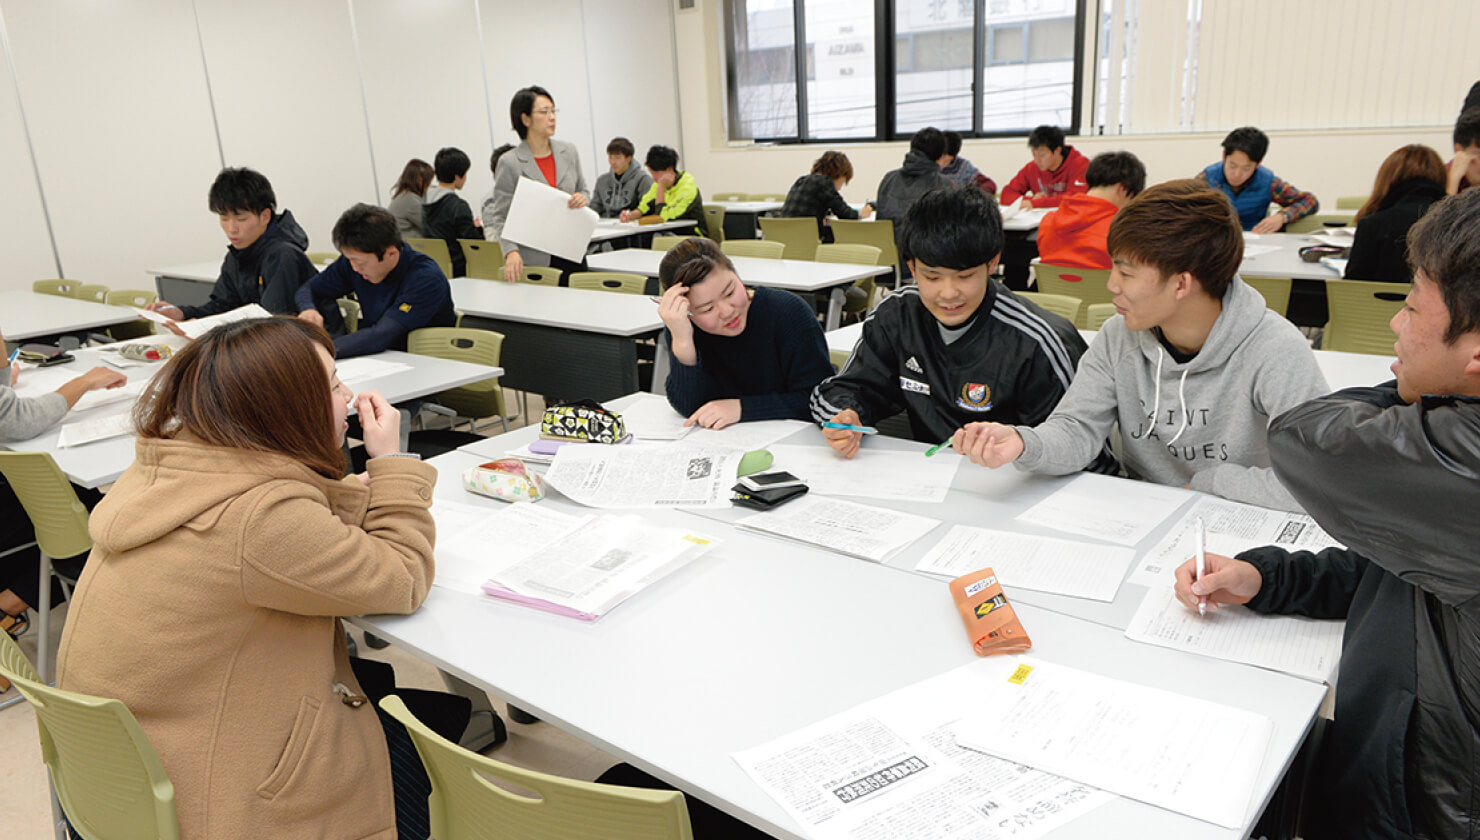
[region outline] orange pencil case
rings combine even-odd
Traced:
[[[976,653],[980,656],[1021,653],[1030,649],[1032,643],[1011,605],[1007,600],[993,570],[987,568],[956,578],[950,582],[950,589]]]

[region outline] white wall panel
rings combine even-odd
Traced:
[[[605,146],[615,136],[626,136],[636,145],[639,163],[648,147],[656,143],[674,147],[683,155],[678,119],[669,0],[630,0],[618,4],[601,0],[583,0],[583,11],[586,52],[591,74],[591,122],[594,132],[593,160],[586,171],[589,180],[607,169]],[[711,188],[701,184],[706,196]]]
[[[8,66],[0,55],[0,182],[6,185],[5,198],[0,203],[0,231],[4,231],[3,238],[4,270],[0,275],[0,289],[29,289],[33,280],[57,277],[57,269],[50,243],[34,172],[26,142],[16,90]]]

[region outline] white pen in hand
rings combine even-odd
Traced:
[[[1194,524],[1195,532],[1195,576],[1194,581],[1201,580],[1205,574],[1206,560],[1206,535],[1205,526],[1202,516],[1197,516]],[[1198,597],[1198,609],[1200,616],[1205,616],[1207,600],[1205,594]]]

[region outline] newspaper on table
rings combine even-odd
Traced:
[[[983,661],[962,666],[855,707],[770,742],[732,755],[742,768],[816,840],[1032,840],[1093,811],[1115,797],[1092,787],[962,747],[957,742],[959,725],[976,711]]]
[[[568,498],[580,504],[600,508],[692,507],[730,507],[731,488],[736,482],[742,451],[674,444],[666,446],[596,445],[564,446],[559,449],[545,474],[545,481]]]

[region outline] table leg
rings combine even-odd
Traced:
[[[836,330],[840,325],[842,311],[848,285],[835,287],[831,291],[829,297],[828,310],[825,323],[825,331]]]

